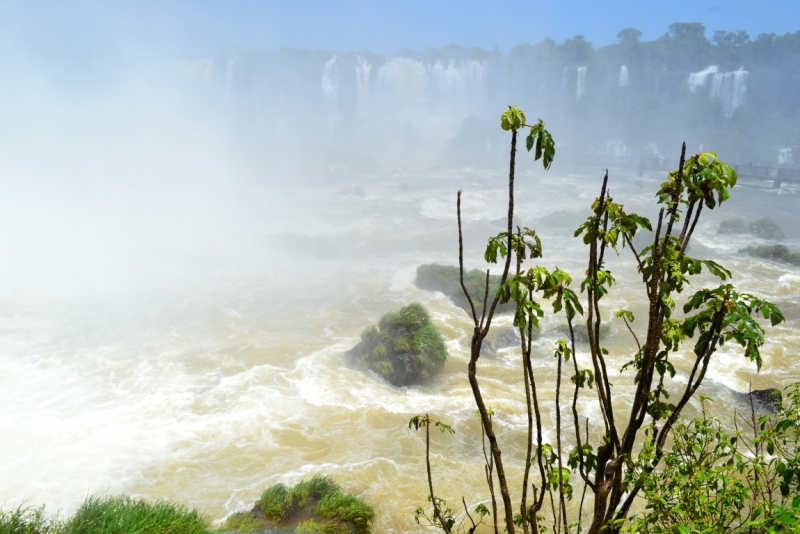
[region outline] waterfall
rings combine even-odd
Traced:
[[[570,90],[569,85],[571,85],[572,77],[572,73],[575,72],[575,101],[579,100],[585,92],[585,83],[587,67],[583,66],[581,67],[566,67],[563,72],[562,79],[562,92],[566,92]]]
[[[482,101],[487,65],[486,61],[466,60],[436,61],[431,63],[405,58],[395,58],[388,61],[377,70],[373,97],[393,109],[412,114],[412,110],[425,111],[428,115],[432,110],[438,115],[458,115],[460,121],[475,112],[478,104]]]
[[[321,87],[329,120],[331,124],[336,122],[339,118],[338,95],[338,59],[336,54],[324,66],[321,83]]]
[[[622,65],[620,69],[618,80],[618,87],[629,87],[629,78],[628,69],[626,65]]]
[[[688,82],[689,88],[693,93],[697,92],[697,88],[706,87],[708,76],[715,75],[718,73],[718,66],[709,66],[709,67],[701,71],[689,74]]]
[[[723,99],[723,111],[727,119],[731,117],[735,109],[744,103],[746,92],[746,85],[749,72],[740,69],[736,71],[725,73],[716,73],[713,78],[711,89],[711,96]]]
[[[709,77],[712,79],[709,94],[712,98],[720,98],[723,102],[723,113],[729,119],[737,107],[741,106],[744,102],[746,91],[746,86],[749,73],[741,68],[732,72],[720,73],[717,66],[710,66],[702,71],[690,74],[688,80],[689,89],[696,93],[698,89],[707,87]]]
[[[366,58],[357,55],[356,58],[357,63],[356,68],[356,86],[357,108],[359,117],[365,117],[369,96],[369,85],[372,66]]]
[[[585,82],[587,67],[583,66],[577,68],[577,76],[576,97],[576,101],[581,98],[585,91]]]

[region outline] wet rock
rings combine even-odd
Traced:
[[[768,388],[761,390],[754,390],[749,393],[744,394],[748,404],[752,400],[754,407],[758,410],[766,411],[770,413],[777,413],[781,404],[782,398],[780,390],[773,388]]]
[[[415,283],[420,289],[431,291],[440,291],[452,300],[455,305],[463,309],[471,316],[472,312],[470,305],[465,296],[461,285],[459,268],[455,266],[448,266],[436,264],[426,264],[418,267]],[[476,312],[480,318],[483,310],[483,301],[486,289],[486,272],[475,269],[464,273],[464,284],[472,297]],[[489,303],[499,288],[501,278],[499,275],[491,275],[489,279]],[[514,303],[498,304],[495,312],[510,312],[514,310]]]
[[[397,311],[385,314],[376,325],[369,326],[361,333],[362,341],[344,354],[353,362],[357,362],[364,368],[374,371],[394,386],[406,386],[420,383],[428,379],[446,362],[447,354],[442,338],[437,329],[431,324],[427,310],[421,304],[413,303]]]

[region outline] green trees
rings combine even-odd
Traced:
[[[731,273],[713,261],[692,258],[685,253],[704,209],[714,209],[729,198],[729,191],[736,183],[736,172],[710,152],[687,156],[683,147],[679,168],[669,173],[656,196],[660,209],[656,223],[628,211],[610,196],[607,172],[592,208],[593,214],[574,232],[588,248],[588,265],[577,289],[572,289],[572,277],[564,271],[526,264],[543,256],[542,244],[532,228],[513,228],[516,145],[518,134],[528,128],[527,147],[548,169],[556,152],[554,142],[541,120],[534,126],[527,125],[524,114],[513,106],[501,116],[501,127],[511,133],[507,230],[489,239],[484,260],[502,265],[500,289],[494,294],[471,295],[463,280],[462,192],[458,192],[459,266],[474,326],[471,338],[468,377],[490,452],[486,465],[495,471],[500,500],[495,504],[493,478],[487,476],[494,509],[499,503],[507,532],[571,532],[619,531],[625,524],[636,498],[653,489],[649,483],[674,452],[668,438],[705,378],[712,357],[725,342],[741,345],[744,356],[760,368],[764,329],[755,318],[759,315],[774,325],[784,320],[778,308],[754,295],[739,292],[729,281]],[[527,447],[518,499],[513,497],[491,411],[480,385],[478,364],[497,306],[504,301],[515,303],[514,326],[519,330],[521,363],[527,412]],[[602,325],[610,319],[599,304],[613,289],[615,279],[607,264],[607,256],[627,252],[641,276],[642,299],[647,302],[646,335],[638,338],[630,326],[635,314],[623,309],[614,314],[625,324],[637,347],[617,376],[600,336]],[[544,301],[566,317],[568,336],[554,345],[556,387],[553,400],[544,399],[537,388],[537,376],[531,363],[532,331],[544,314]],[[543,442],[542,405],[551,401],[555,418],[555,443]],[[700,289],[685,297],[682,293],[702,270],[717,278],[717,285]],[[632,242],[637,230],[655,228],[653,243],[638,251]],[[592,402],[602,416],[590,426],[578,408],[579,403]],[[576,325],[584,320],[589,337],[588,350],[576,351]],[[691,358],[691,370],[683,380],[676,380],[675,357]],[[581,487],[589,496],[569,513],[567,503]],[[631,399],[628,403],[616,400],[621,391]],[[480,315],[474,301],[484,302]]]

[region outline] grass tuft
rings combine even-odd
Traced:
[[[263,523],[248,512],[236,512],[228,517],[223,525],[219,530],[223,532],[228,532],[232,531],[238,533],[253,533],[260,532],[263,527]]]
[[[58,532],[59,525],[57,520],[49,519],[44,515],[44,506],[37,508],[20,506],[14,510],[8,511],[0,511],[0,534],[54,534]]]
[[[64,523],[60,533],[67,534],[205,534],[211,532],[208,520],[195,509],[191,510],[183,506],[167,501],[162,500],[150,503],[125,496],[109,497],[92,496],[86,499],[74,516]]]
[[[371,506],[352,494],[338,492],[328,494],[320,500],[315,509],[315,513],[320,516],[347,522],[352,523],[358,532],[364,533],[369,531],[369,524],[374,518],[374,512]]]
[[[274,521],[278,521],[284,518],[290,510],[292,502],[291,493],[284,484],[278,483],[267,488],[262,494],[256,504],[263,512],[266,518]]]
[[[345,526],[337,522],[333,521],[320,522],[313,519],[309,519],[297,525],[295,532],[295,534],[347,534],[348,530]]]

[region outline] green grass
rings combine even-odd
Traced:
[[[0,534],[49,534],[58,532],[59,524],[57,520],[47,518],[44,514],[44,507],[37,508],[29,507],[24,507],[21,505],[17,508],[8,512],[0,510]]]
[[[343,492],[340,486],[328,477],[316,475],[309,481],[302,481],[292,488],[279,483],[266,489],[256,504],[263,512],[266,518],[275,523],[291,523],[293,515],[298,514],[309,505],[314,505],[313,513],[320,517],[302,522],[297,527],[297,533],[318,534],[332,534],[351,531],[365,534],[370,531],[369,525],[375,517],[371,506],[352,494]],[[234,514],[226,523],[225,528],[245,532],[252,528],[251,523],[244,524],[245,519]],[[327,521],[318,520],[325,517]]]
[[[218,531],[223,532],[252,533],[260,532],[263,527],[263,522],[254,517],[247,512],[236,512],[228,517],[223,525]]]
[[[309,519],[297,525],[295,532],[295,534],[346,534],[349,532],[346,526],[334,521],[330,521],[320,522],[313,519]]]
[[[325,517],[351,523],[356,527],[356,531],[365,533],[369,531],[369,524],[374,520],[374,512],[371,506],[355,496],[348,493],[337,492],[328,494],[319,501],[315,509],[315,513],[323,517]]]
[[[135,500],[125,496],[109,497],[100,497],[94,496],[86,499],[76,513],[63,524],[63,528],[59,530],[59,534],[207,534],[211,532],[209,521],[195,509],[191,510],[183,506],[167,501],[162,500],[151,503],[141,500]]]

